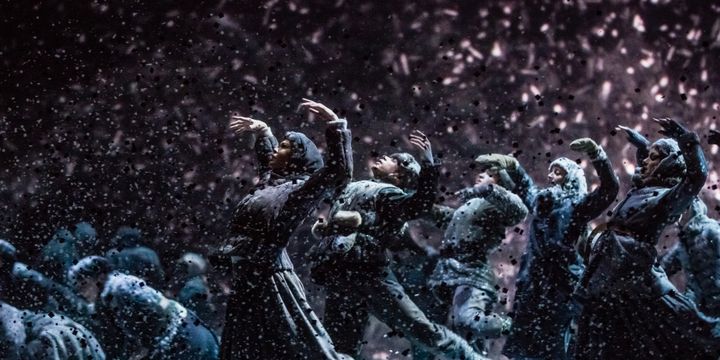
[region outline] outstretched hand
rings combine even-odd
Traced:
[[[431,164],[434,162],[431,145],[429,139],[425,134],[418,130],[414,130],[410,135],[410,143],[412,144],[420,150],[424,161]]]
[[[681,136],[691,132],[679,123],[679,122],[669,118],[659,119],[655,118],[652,120],[659,124],[662,128],[659,133],[670,138],[676,139]]]
[[[231,119],[229,127],[237,134],[241,134],[247,132],[252,132],[256,133],[269,128],[265,122],[248,117],[241,116],[236,114],[233,115],[231,115]]]
[[[710,130],[710,132],[708,135],[708,142],[709,144],[720,145],[720,131],[714,130]]]
[[[585,153],[589,155],[595,155],[599,151],[600,147],[595,141],[589,138],[581,138],[577,139],[570,143],[570,149],[574,151],[579,152]]]
[[[328,122],[333,121],[338,121],[339,117],[329,108],[323,104],[304,98],[303,97],[303,102],[298,106],[298,110],[306,109],[310,112],[316,114],[320,118]]]
[[[638,148],[646,148],[651,145],[650,141],[637,131],[626,126],[618,125],[615,129],[618,131],[624,131],[629,142]]]
[[[486,154],[478,156],[475,160],[481,167],[488,168],[493,168],[497,170],[513,170],[517,169],[518,165],[517,161],[514,157],[506,155],[498,154]]]

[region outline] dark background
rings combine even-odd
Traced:
[[[326,103],[347,118],[353,131],[357,179],[367,177],[366,164],[379,154],[409,149],[407,134],[416,127],[431,136],[435,151],[445,164],[441,190],[453,191],[473,181],[472,158],[483,152],[513,153],[544,184],[547,163],[558,156],[581,157],[567,149],[573,138],[590,136],[606,147],[626,190],[635,152],[613,128],[620,123],[657,137],[651,117],[676,116],[703,136],[717,123],[720,52],[720,6],[705,1],[541,1],[456,2],[338,1],[187,1],[181,2],[3,1],[0,10],[0,168],[0,234],[19,245],[26,257],[35,254],[57,228],[85,220],[94,224],[105,240],[122,224],[140,227],[165,259],[173,259],[188,250],[204,251],[224,236],[232,205],[252,186],[255,176],[250,137],[237,137],[227,129],[229,112],[236,111],[268,122],[278,135],[294,128],[310,134],[323,147],[322,126],[294,110],[303,96]],[[703,193],[714,217],[717,192],[711,187]],[[522,238],[507,242],[516,255],[523,250]],[[716,149],[706,146],[711,168]],[[712,170],[707,186],[717,183],[717,174]],[[597,182],[591,170],[587,180]]]

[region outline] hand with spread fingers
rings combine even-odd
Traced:
[[[418,130],[414,130],[410,136],[410,143],[420,150],[422,156],[422,160],[427,163],[432,164],[434,163],[434,160],[432,152],[431,144],[428,137],[425,134]]]
[[[650,146],[651,142],[641,134],[637,131],[625,126],[619,125],[614,129],[617,131],[624,131],[629,142],[638,148],[646,148]]]
[[[597,155],[601,148],[595,141],[589,138],[580,138],[575,140],[570,143],[570,149],[577,152],[581,152],[587,154],[591,157]]]
[[[669,118],[659,119],[655,118],[652,120],[659,124],[662,128],[659,133],[667,137],[671,138],[676,139],[686,134],[690,133],[690,131],[681,125],[679,122]]]
[[[239,135],[247,132],[258,133],[270,128],[268,126],[265,122],[248,117],[241,116],[236,114],[232,114],[230,123],[229,128]]]
[[[720,131],[714,130],[710,130],[708,136],[708,142],[709,144],[720,145]]]
[[[498,154],[487,154],[478,156],[475,160],[481,167],[488,168],[494,168],[497,170],[509,170],[511,171],[517,169],[518,165],[518,161],[513,157],[508,155]]]
[[[303,102],[298,106],[298,110],[305,109],[314,114],[318,117],[328,122],[335,121],[339,121],[340,119],[334,111],[329,108],[325,105],[315,101],[303,98]]]

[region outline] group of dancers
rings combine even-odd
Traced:
[[[233,114],[230,126],[237,133],[253,132],[260,180],[256,188],[242,199],[234,214],[229,237],[219,251],[232,261],[233,288],[227,311],[221,346],[222,359],[340,359],[359,355],[370,314],[412,343],[414,358],[485,359],[485,340],[508,335],[504,354],[515,359],[717,358],[720,353],[720,329],[717,318],[720,300],[720,229],[698,197],[708,175],[699,136],[672,119],[655,119],[663,138],[652,143],[639,133],[625,126],[617,127],[637,149],[637,165],[630,192],[615,205],[620,183],[603,148],[587,137],[571,142],[570,149],[588,156],[601,182],[590,192],[582,168],[575,161],[561,157],[549,163],[548,187],[538,186],[514,156],[484,153],[475,159],[479,173],[475,186],[456,192],[463,202],[456,209],[437,203],[438,168],[428,136],[417,130],[408,136],[419,157],[404,152],[380,156],[371,168],[372,179],[353,179],[352,143],[348,123],[323,104],[306,99],[299,105],[326,123],[326,149],[324,159],[308,136],[289,131],[279,143],[266,122]],[[410,237],[407,222],[425,219],[445,230],[434,267],[424,279],[432,299],[417,300],[407,292],[390,254],[401,249],[416,247]],[[506,237],[506,229],[520,223],[529,216],[528,247],[522,260],[512,314],[495,313],[498,284],[487,257]],[[312,281],[325,287],[326,303],[322,322],[307,303],[303,286],[285,250],[294,232],[327,197],[332,203],[327,219],[319,218],[311,228],[315,240],[309,257]],[[663,231],[677,221],[681,228],[678,248],[660,260],[655,247]],[[686,271],[690,280],[687,292],[682,293],[667,279],[667,272]],[[606,213],[609,220],[591,230],[588,223]],[[710,132],[709,143],[720,144],[720,133]]]
[[[673,119],[655,119],[663,137],[653,142],[629,127],[616,128],[638,151],[630,192],[618,199],[619,181],[603,148],[590,138],[574,139],[569,149],[584,155],[597,173],[599,185],[590,191],[580,163],[563,157],[549,162],[547,187],[538,185],[513,155],[483,154],[475,158],[476,184],[456,192],[459,207],[445,205],[438,191],[439,169],[429,137],[417,130],[408,135],[416,156],[403,152],[379,156],[371,167],[372,179],[354,179],[352,139],[347,121],[322,104],[305,98],[299,106],[324,123],[326,143],[324,153],[304,133],[290,131],[279,140],[265,121],[232,114],[229,128],[238,134],[253,133],[259,183],[236,205],[226,238],[218,242],[211,258],[216,269],[230,269],[232,281],[223,324],[212,324],[214,310],[207,280],[208,265],[199,254],[187,254],[178,261],[177,287],[162,290],[166,280],[158,255],[143,243],[138,229],[121,228],[107,249],[100,246],[93,227],[79,222],[73,231],[60,230],[43,250],[36,267],[20,262],[18,251],[9,241],[0,240],[0,346],[3,358],[16,359],[267,359],[359,359],[371,316],[388,326],[394,335],[409,340],[412,349],[397,349],[400,355],[420,359],[487,359],[487,341],[506,336],[503,354],[514,359],[718,359],[720,349],[720,224],[707,216],[707,208],[699,196],[708,174],[699,136]],[[528,247],[521,259],[512,312],[497,312],[500,288],[490,258],[506,237],[506,232],[527,220]],[[331,205],[327,216],[314,219],[307,259],[311,281],[324,287],[325,309],[322,318],[313,312],[286,248],[324,200]],[[408,222],[422,220],[444,231],[439,249],[431,252],[414,242]],[[662,234],[673,225],[679,227],[677,246],[659,258],[656,247]],[[682,270],[687,276],[687,290],[680,292],[667,278]],[[720,132],[710,131],[708,143],[720,145]],[[599,218],[609,219],[591,229],[590,223]]]

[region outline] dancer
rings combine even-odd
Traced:
[[[294,231],[327,193],[347,184],[352,175],[351,137],[345,121],[324,105],[305,99],[299,108],[307,109],[326,121],[327,158],[324,162],[315,144],[303,134],[290,131],[279,145],[267,124],[261,121],[239,116],[232,116],[231,128],[239,133],[249,131],[257,135],[255,149],[260,169],[261,183],[253,192],[243,198],[234,214],[230,232],[233,237],[220,248],[225,256],[233,258],[233,292],[228,302],[226,320],[222,338],[221,359],[338,359],[343,357],[338,354],[325,330],[307,302],[303,286],[296,274],[285,249]]]
[[[504,169],[485,169],[477,176],[475,186],[458,192],[464,203],[456,209],[445,207],[435,207],[439,210],[445,212],[445,230],[440,251],[440,259],[428,283],[445,309],[449,309],[449,319],[452,329],[473,343],[479,350],[486,351],[483,340],[502,336],[510,330],[511,320],[506,316],[492,312],[497,300],[497,281],[489,263],[489,256],[502,242],[505,237],[506,228],[520,223],[528,214],[528,210],[519,197],[511,192],[515,186]]]
[[[523,257],[518,279],[514,306],[513,327],[504,352],[516,358],[544,358],[563,359],[567,357],[571,319],[574,311],[571,295],[584,267],[575,246],[587,233],[587,223],[604,212],[616,197],[619,190],[619,184],[611,164],[602,148],[589,138],[574,140],[570,145],[571,150],[587,154],[600,178],[600,186],[588,194],[584,172],[576,162],[566,158],[558,158],[550,164],[548,177],[551,187],[539,189],[527,173],[514,158],[502,155],[484,155],[477,158],[480,164],[506,170],[516,185],[513,189],[532,212],[527,249]]]
[[[345,353],[358,354],[365,327],[371,314],[395,331],[408,338],[414,346],[419,346],[432,353],[454,359],[482,359],[468,343],[445,327],[431,322],[406,293],[390,267],[386,250],[402,239],[405,223],[430,210],[436,193],[438,170],[433,161],[431,146],[427,136],[416,130],[410,137],[410,142],[422,152],[422,166],[409,154],[401,153],[381,157],[371,168],[375,180],[355,181],[346,186],[333,202],[327,221],[317,221],[312,232],[323,241],[313,249],[312,277],[315,281],[325,286],[327,291],[325,323],[338,348]],[[407,192],[403,189],[416,187],[416,191]]]
[[[678,292],[657,263],[656,245],[662,231],[685,211],[703,186],[708,173],[698,136],[671,119],[655,119],[663,129],[659,132],[669,138],[656,141],[648,149],[648,155],[640,167],[632,188],[624,199],[613,211],[610,220],[592,244],[588,265],[574,296],[584,305],[579,319],[576,358],[583,359],[645,358],[650,354],[657,359],[715,359],[718,353],[718,341],[712,337],[711,332],[716,321],[711,321],[698,312],[694,303]]]

